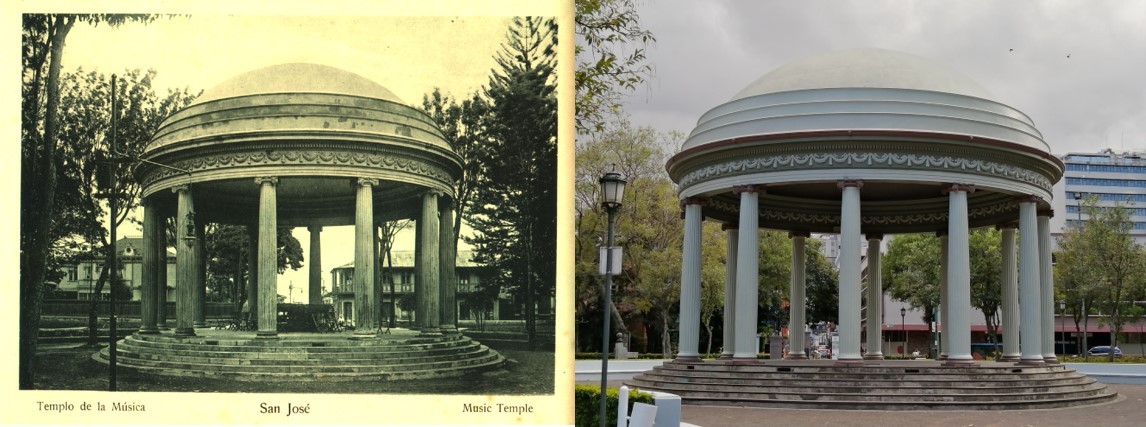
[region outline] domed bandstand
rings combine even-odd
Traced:
[[[219,84],[164,121],[145,150],[135,173],[142,184],[143,230],[141,329],[119,346],[118,365],[158,374],[224,377],[257,380],[316,378],[349,379],[417,378],[452,376],[501,367],[504,357],[458,333],[453,235],[453,183],[461,177],[461,160],[428,116],[405,104],[386,88],[358,75],[328,66],[309,64],[282,64],[245,73]],[[310,232],[310,304],[320,304],[321,228],[354,225],[354,334],[291,334],[278,331],[277,266],[277,227],[306,227]],[[252,242],[247,298],[258,332],[205,330],[205,289],[204,226],[208,223],[245,225]],[[375,230],[383,221],[414,218],[417,222],[416,322],[413,330],[396,330],[379,337],[378,292],[375,282]],[[177,250],[174,329],[168,331],[163,293],[158,290],[166,263],[160,261],[169,245]],[[175,220],[175,242],[165,242],[167,218]],[[107,360],[106,349],[96,360]]]
[[[1100,384],[1059,364],[1053,350],[1052,289],[1048,219],[1053,186],[1065,171],[1027,115],[996,100],[977,83],[959,73],[916,56],[876,48],[834,52],[801,59],[769,72],[702,116],[681,149],[665,166],[678,187],[684,213],[679,350],[675,360],[630,380],[637,387],[680,394],[685,403],[853,409],[1011,409],[1085,404],[1115,400],[1116,396]],[[756,360],[759,229],[787,230],[793,242],[790,293],[790,331],[805,331],[805,239],[812,233],[839,233],[839,344],[834,350],[837,360],[809,360],[797,350],[782,360]],[[893,233],[938,233],[943,244],[941,315],[943,322],[941,361],[883,361],[880,321],[867,321],[867,352],[861,355],[861,238],[868,239],[868,301],[881,301],[879,241]],[[1001,362],[973,360],[971,350],[971,299],[968,237],[971,227],[1001,227],[1004,347]],[[701,361],[698,354],[702,221],[722,222],[728,236],[724,355],[717,361]],[[880,303],[867,305],[866,319],[882,319]],[[792,333],[789,342],[792,349],[805,349],[803,333]]]

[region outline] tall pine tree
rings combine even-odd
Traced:
[[[552,312],[550,300],[554,294],[556,270],[556,185],[557,151],[556,49],[557,24],[552,18],[523,17],[514,19],[504,42],[495,57],[497,63],[485,92],[490,104],[488,133],[490,137],[487,144],[477,150],[481,171],[471,208],[464,216],[477,232],[468,241],[475,249],[475,261],[489,266],[482,285],[510,293],[524,318],[531,348],[537,348],[537,314],[548,315]]]

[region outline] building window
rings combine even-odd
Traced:
[[[470,287],[470,279],[468,274],[464,275],[459,275],[459,291],[464,292],[468,292]]]
[[[69,281],[74,281],[78,280],[78,272],[76,267],[70,267],[68,270],[68,277]]]

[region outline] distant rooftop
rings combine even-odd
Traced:
[[[394,267],[404,268],[405,267],[414,267],[414,251],[410,250],[404,250],[402,251],[392,251],[391,255]],[[474,254],[472,250],[460,250],[457,255],[457,267],[479,267],[483,265],[474,262],[473,259]],[[351,262],[334,268],[330,271],[342,269],[353,269],[355,263]]]

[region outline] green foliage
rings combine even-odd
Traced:
[[[475,229],[475,235],[465,240],[475,248],[474,261],[490,267],[481,281],[482,286],[515,292],[524,304],[523,311],[531,345],[536,341],[534,317],[539,310],[548,315],[548,302],[554,293],[556,272],[556,220],[557,122],[555,70],[556,23],[554,19],[515,18],[500,52],[494,57],[500,69],[494,70],[485,92],[490,104],[489,139],[476,155],[481,169],[476,181],[473,205],[469,212],[463,212],[465,219]]]
[[[577,61],[575,77],[576,95],[576,126],[579,133],[604,131],[606,127],[606,116],[618,113],[623,95],[632,91],[653,73],[652,65],[646,63],[645,47],[655,42],[654,36],[647,30],[641,28],[633,0],[575,0],[575,20],[578,43],[575,49]]]
[[[805,251],[806,269],[806,319],[808,323],[831,322],[838,323],[839,291],[838,273],[821,251],[822,243],[819,239],[806,239]]]
[[[478,184],[484,180],[482,173],[483,164],[479,155],[484,147],[493,143],[488,128],[490,124],[490,105],[480,93],[473,93],[469,99],[462,100],[459,104],[455,99],[441,93],[436,87],[433,92],[423,97],[423,110],[437,125],[444,137],[462,161],[462,177],[454,185],[454,201],[456,212],[468,212],[473,200]],[[463,215],[456,214],[452,223],[455,249],[459,238]]]
[[[1001,261],[1001,231],[993,228],[980,228],[971,231],[969,238],[971,306],[980,310],[985,316],[987,329],[991,342],[999,342],[997,338],[999,322],[999,313],[1002,302]]]
[[[575,425],[579,427],[596,427],[600,425],[600,386],[582,385],[575,385]],[[606,416],[608,425],[614,425],[618,415],[619,388],[615,387],[606,387]],[[627,413],[631,413],[632,407],[636,403],[656,404],[651,394],[639,392],[634,390],[629,390]]]
[[[940,239],[933,234],[909,234],[896,236],[890,241],[882,269],[884,289],[891,297],[909,304],[914,308],[923,310],[925,314],[925,322],[933,322],[932,313],[940,304],[940,268],[941,262]]]
[[[1141,299],[1146,293],[1146,249],[1131,237],[1130,232],[1132,225],[1129,209],[1122,203],[1101,207],[1095,197],[1082,201],[1082,210],[1089,218],[1078,227],[1066,230],[1059,241],[1058,268],[1055,272],[1063,275],[1055,281],[1063,287],[1062,293],[1068,297],[1094,298],[1092,306],[1097,306],[1106,317],[1102,321],[1112,328],[1112,346],[1118,346],[1117,338],[1128,318],[1127,314],[1136,299]],[[1070,306],[1080,305],[1079,301],[1069,301]]]

